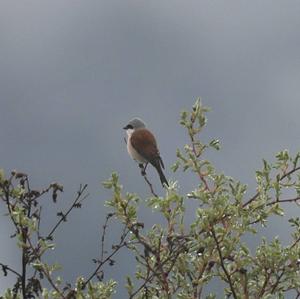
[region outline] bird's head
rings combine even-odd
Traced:
[[[126,130],[127,134],[129,135],[133,134],[131,133],[137,129],[143,128],[147,127],[146,126],[144,122],[139,118],[132,118],[134,119],[130,120],[128,124],[122,129]]]

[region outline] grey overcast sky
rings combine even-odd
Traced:
[[[184,194],[196,181],[191,177],[171,173],[169,167],[175,160],[175,149],[185,144],[187,138],[178,123],[180,109],[191,107],[196,97],[201,96],[204,103],[212,108],[203,139],[218,137],[222,143],[222,151],[210,155],[218,169],[254,187],[254,169],[261,166],[261,158],[272,159],[277,151],[287,148],[293,153],[299,150],[300,68],[300,1],[256,0],[153,1],[31,0],[23,1],[1,0],[0,7],[0,166],[7,172],[16,168],[29,174],[33,185],[39,188],[53,181],[60,181],[66,187],[60,205],[53,208],[44,200],[46,226],[55,223],[55,209],[68,206],[80,183],[88,183],[90,195],[83,209],[74,212],[57,236],[57,251],[48,256],[50,261],[63,262],[64,268],[61,274],[67,281],[73,282],[76,276],[89,274],[94,266],[91,261],[99,253],[99,230],[107,211],[102,204],[111,195],[101,187],[100,182],[107,178],[113,170],[118,171],[125,190],[138,192],[142,197],[149,196],[149,190],[144,183],[134,162],[128,157],[123,139],[124,134],[122,127],[134,116],[140,116],[156,134],[163,159],[168,168],[166,172],[167,177],[178,181]],[[12,229],[4,217],[0,217],[0,262],[17,265],[20,257],[14,246],[15,240],[8,239]],[[124,276],[133,272],[135,260],[129,260],[124,252],[117,260],[117,265],[107,273],[106,278],[115,277],[119,282],[121,292],[115,298],[124,298]],[[278,234],[284,234],[286,228],[276,221],[271,229]],[[0,277],[0,294],[10,284],[10,278]],[[148,224],[155,223],[154,215],[148,212],[142,216]],[[159,193],[163,194],[157,177],[151,172],[151,178]],[[110,240],[119,234],[117,228],[111,228]],[[291,209],[290,214],[299,212]]]

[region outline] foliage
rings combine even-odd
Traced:
[[[11,267],[3,263],[0,263],[4,277],[11,273],[17,278],[12,288],[7,289],[1,298],[7,299],[30,298],[79,298],[94,298],[105,299],[110,298],[115,291],[116,282],[112,280],[103,283],[103,276],[101,269],[105,263],[113,263],[112,258],[124,244],[124,239],[107,257],[102,246],[100,259],[93,259],[97,266],[93,273],[86,279],[79,277],[73,287],[69,283],[64,283],[60,277],[54,273],[62,267],[57,264],[48,264],[43,260],[43,256],[50,250],[55,249],[54,239],[55,233],[62,224],[67,221],[67,217],[73,209],[80,208],[87,195],[86,193],[87,185],[80,186],[74,200],[69,208],[65,213],[61,211],[57,213],[58,219],[57,223],[49,231],[46,235],[42,235],[41,231],[42,211],[41,203],[44,196],[50,193],[52,198],[53,204],[57,202],[58,194],[63,192],[63,186],[57,183],[50,184],[47,188],[40,190],[31,189],[28,175],[24,173],[13,171],[8,179],[1,170],[0,174],[0,197],[5,205],[7,210],[7,214],[14,226],[15,231],[11,237],[16,239],[19,248],[21,253],[21,271],[19,272]],[[101,240],[104,241],[106,226],[108,221],[113,215],[108,213]],[[94,277],[98,278],[96,282],[91,281]],[[44,286],[51,286],[49,289]]]
[[[41,236],[39,228],[41,217],[40,196],[52,191],[54,202],[62,187],[58,184],[52,184],[43,191],[35,191],[30,189],[27,175],[13,172],[10,178],[6,178],[2,172],[0,178],[0,194],[16,231],[14,236],[22,253],[22,272],[19,273],[5,264],[1,264],[4,275],[10,273],[16,275],[16,282],[13,288],[7,290],[3,298],[28,298],[42,296],[46,298],[109,298],[114,294],[116,282],[112,281],[103,282],[103,267],[105,263],[114,264],[112,257],[122,249],[127,249],[136,258],[136,272],[134,277],[127,277],[126,284],[129,298],[216,298],[216,294],[210,293],[211,282],[218,280],[220,285],[224,285],[224,296],[230,298],[283,298],[294,293],[295,298],[300,298],[300,218],[294,218],[288,220],[293,231],[288,245],[281,244],[279,236],[269,241],[263,237],[255,251],[251,250],[244,237],[257,234],[257,228],[263,226],[266,235],[270,216],[283,217],[285,204],[298,204],[300,197],[299,152],[294,158],[285,150],[278,153],[274,164],[263,160],[262,169],[256,172],[256,193],[250,196],[246,185],[217,171],[213,164],[204,158],[206,151],[220,149],[219,141],[214,139],[204,144],[199,137],[206,124],[206,109],[198,99],[190,112],[185,111],[181,113],[180,123],[186,130],[191,142],[181,150],[177,149],[177,160],[172,167],[173,171],[191,171],[199,180],[198,185],[187,194],[180,194],[176,182],[171,182],[163,198],[157,196],[146,174],[142,173],[152,195],[147,199],[148,209],[160,214],[164,219],[166,224],[153,224],[151,228],[146,228],[138,213],[140,200],[136,194],[124,192],[117,174],[113,173],[110,179],[103,183],[104,187],[112,190],[112,198],[105,203],[111,210],[105,221],[101,242],[101,256],[95,260],[96,266],[95,270],[88,278],[79,278],[74,286],[66,285],[54,275],[57,265],[48,265],[41,259],[45,252],[54,247],[53,234],[72,209],[80,206],[86,187],[81,187],[71,208],[65,213],[58,213],[59,219],[58,224],[45,236]],[[108,223],[111,219],[123,225],[123,231],[118,244],[114,245],[109,253],[104,250],[105,238]],[[194,218],[186,214],[186,207],[192,201],[196,207]],[[42,287],[44,280],[51,284],[50,290]]]

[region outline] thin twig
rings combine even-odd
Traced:
[[[6,188],[4,189],[3,187],[5,194],[5,200],[9,214],[10,217],[16,229],[16,232],[19,233],[20,231],[20,230],[17,223],[16,222],[13,216],[11,203],[10,202],[10,191],[9,187],[11,183],[7,186],[7,190]]]
[[[271,206],[277,203],[288,203],[295,202],[297,205],[297,203],[300,199],[300,197],[295,197],[297,198],[285,199],[277,200],[273,200],[273,201],[266,204],[266,206]],[[256,219],[249,223],[251,225],[255,224],[261,221],[261,219]]]
[[[278,203],[282,203],[293,202],[298,203],[296,202],[300,200],[300,197],[294,197],[296,198],[287,199],[275,200],[271,202],[267,203],[267,207],[268,206]]]
[[[114,250],[104,259],[99,262],[99,264],[93,272],[89,277],[84,283],[82,286],[82,289],[84,289],[89,282],[96,276],[102,266],[109,261],[110,261],[113,256],[123,247],[128,246],[128,245],[125,241],[126,238],[129,232],[129,229],[127,232],[123,233],[123,236],[125,237],[122,237],[120,243],[114,247]]]
[[[178,251],[173,251],[171,255],[166,258],[165,260],[161,261],[161,265],[159,266],[163,267],[167,262],[172,261],[170,266],[166,273],[168,273],[171,271],[175,264],[179,255],[184,249],[184,247],[183,246],[179,246],[178,249]],[[157,270],[151,268],[152,274],[147,276],[144,281],[137,290],[132,293],[129,298],[130,299],[134,298],[134,296],[138,294],[140,291],[146,287],[147,283],[151,281],[155,276],[159,278],[159,274],[155,271]],[[149,263],[147,267],[150,267]],[[157,268],[159,268],[158,265]]]
[[[276,281],[273,286],[271,290],[271,294],[275,294],[273,293],[275,292],[277,287],[279,284],[282,277],[285,273],[285,269],[284,267],[281,273],[277,278]]]
[[[104,245],[105,241],[106,231],[108,224],[109,219],[115,214],[112,213],[110,213],[106,215],[106,219],[104,224],[103,227],[103,231],[101,237],[101,252],[100,256],[101,255],[100,259],[101,263],[103,261],[104,253]]]
[[[279,181],[281,181],[288,176],[299,170],[300,170],[300,166],[292,169],[288,172],[282,175],[279,179]],[[259,192],[258,192],[246,202],[241,206],[244,208],[252,202],[259,196]]]
[[[159,197],[155,192],[153,187],[151,183],[147,177],[146,170],[146,166],[147,168],[148,163],[146,163],[145,166],[143,164],[139,164],[139,168],[141,169],[141,174],[148,185],[153,196],[155,197]]]
[[[247,274],[247,272],[245,271],[242,273],[240,274],[244,276],[243,287],[244,293],[245,295],[245,299],[249,299],[248,283]]]
[[[3,271],[8,271],[14,274],[20,278],[22,278],[22,275],[15,270],[10,267],[7,265],[0,262],[0,266],[2,267]]]
[[[224,260],[220,246],[219,242],[215,233],[214,228],[212,228],[211,232],[216,244],[221,266],[224,272],[230,287],[232,294],[235,299],[237,299],[237,295],[236,295],[233,283],[231,279],[231,277],[227,270],[225,266]]]
[[[266,290],[266,287],[271,277],[271,274],[267,272],[267,269],[265,269],[265,273],[266,273],[265,279],[262,287],[258,295],[257,299],[262,298],[262,297],[264,294]]]
[[[81,198],[82,194],[83,194],[86,189],[88,185],[86,183],[84,186],[80,186],[80,188],[78,192],[77,191],[77,196],[74,201],[70,207],[65,214],[64,212],[60,219],[55,225],[47,236],[46,239],[51,239],[54,233],[61,223],[65,221],[65,220],[69,214],[79,201],[81,199],[81,201],[83,201],[88,195],[87,193],[82,199]]]
[[[299,244],[300,239],[300,235],[293,243],[290,247],[290,249],[294,248],[297,244],[298,242]]]
[[[203,183],[205,187],[205,190],[210,191],[209,185],[208,184],[206,180],[204,175],[202,174],[200,168],[199,170],[198,166],[195,161],[192,161],[199,177],[200,179]],[[195,146],[195,142],[194,138],[192,134],[189,134],[191,140],[192,146],[192,150],[194,154],[197,159],[199,158],[199,154],[198,156]]]
[[[138,294],[141,290],[145,288],[146,284],[151,281],[151,280],[155,275],[155,273],[153,273],[147,277],[137,290],[132,293],[129,298],[130,299],[134,298],[134,296]]]
[[[26,292],[26,270],[28,261],[27,260],[27,230],[28,232],[27,228],[22,228],[22,266],[22,276],[21,280],[22,288],[22,292],[23,298],[25,298],[27,297]]]
[[[158,196],[155,192],[151,183],[148,179],[146,175],[143,176],[147,184],[149,185],[150,189],[151,192],[154,197],[158,197]]]
[[[42,265],[41,269],[40,267],[40,272],[42,272],[46,277],[48,281],[55,291],[60,295],[62,299],[65,299],[65,297],[61,291],[56,285],[53,281],[51,276],[47,268],[45,268],[40,256],[37,252],[36,248],[35,248],[30,239],[29,237],[28,239],[28,243],[32,252],[33,253],[35,254],[35,258],[39,261],[40,265]]]

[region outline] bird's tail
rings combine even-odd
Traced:
[[[159,175],[160,179],[161,182],[164,187],[164,183],[167,187],[168,185],[169,187],[168,182],[162,170],[160,163],[157,163],[157,165],[154,165]]]

